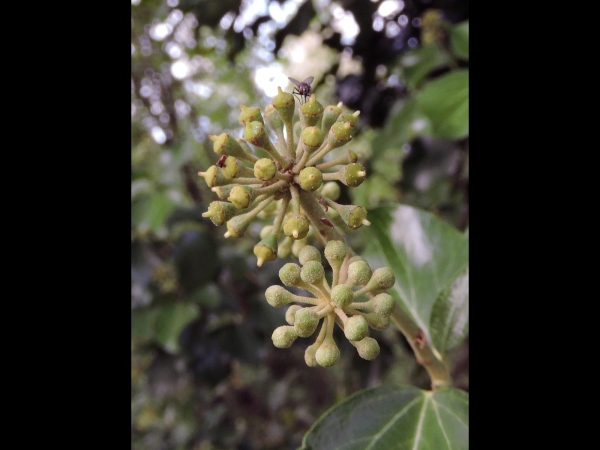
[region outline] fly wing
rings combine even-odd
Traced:
[[[291,77],[288,77],[288,79],[294,83],[297,87],[301,87],[300,86],[301,83],[297,80]]]
[[[308,84],[310,86],[312,83],[314,79],[313,75],[308,77],[302,82],[304,84]]]

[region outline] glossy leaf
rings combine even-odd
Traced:
[[[452,297],[452,286],[460,275],[464,273],[468,266],[468,237],[430,213],[405,205],[396,207],[388,206],[375,208],[369,211],[368,217],[372,226],[364,228],[380,254],[395,274],[396,282],[391,292],[399,302],[401,306],[424,332],[431,343],[431,336],[435,334],[438,343],[460,340],[460,335],[465,332],[448,325],[442,319],[454,322],[458,316],[443,311],[452,311],[451,306],[443,307],[443,302],[449,302]],[[441,302],[433,316],[433,309],[437,301]],[[432,321],[437,329],[434,334],[431,329]],[[462,308],[469,307],[463,304]]]
[[[450,31],[450,39],[452,48],[455,54],[459,57],[465,59],[469,60],[469,21],[464,21],[452,27]]]
[[[459,139],[467,136],[469,132],[469,71],[460,69],[449,73],[426,85],[417,97],[417,103],[419,108],[431,121],[433,137],[444,139]]]
[[[399,387],[385,386],[360,391],[332,408],[316,421],[304,437],[301,450],[318,450],[325,449],[348,450],[375,450],[379,449],[408,450],[468,450],[468,393],[452,388],[441,389],[434,392],[421,390],[414,387]]]
[[[468,269],[456,279],[450,288],[441,292],[436,301],[433,308],[430,321],[432,342],[437,349],[442,352],[450,349],[461,343],[468,333],[469,310],[468,306],[469,294],[469,273]]]

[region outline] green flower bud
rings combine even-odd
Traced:
[[[225,186],[219,186],[213,187],[212,186],[211,191],[215,192],[218,197],[222,200],[226,200],[230,193],[234,185],[227,185]]]
[[[322,183],[322,179],[323,179],[321,171],[313,167],[306,167],[299,172],[298,179],[299,183],[302,189],[309,191],[315,191]]]
[[[294,215],[285,221],[283,226],[283,230],[286,235],[295,239],[301,239],[305,238],[309,230],[309,222],[303,216],[299,215]]]
[[[308,346],[305,352],[305,363],[310,367],[316,367],[319,365],[316,360],[315,354],[319,347],[319,343],[315,343],[309,346]]]
[[[346,185],[350,187],[356,187],[360,185],[364,180],[366,176],[366,172],[364,168],[361,164],[355,163],[351,163],[346,166],[339,171],[340,175],[340,181]]]
[[[280,87],[278,87],[278,94],[273,98],[272,102],[273,106],[279,114],[281,119],[284,123],[287,122],[291,122],[293,118],[295,106],[295,100],[293,95],[282,91]]]
[[[221,186],[226,185],[232,182],[226,178],[222,172],[222,170],[215,165],[211,166],[206,172],[198,172],[198,175],[204,178],[206,182],[209,187]]]
[[[321,264],[321,256],[319,251],[315,246],[307,245],[301,249],[298,255],[298,258],[301,264],[304,265],[310,261],[315,261]]]
[[[304,145],[304,151],[311,154],[315,151],[320,147],[324,140],[324,136],[322,132],[316,127],[307,127],[301,132],[300,139]]]
[[[260,148],[267,149],[272,149],[273,147],[268,136],[264,127],[264,124],[258,121],[255,121],[247,123],[243,132],[243,138],[254,145]]]
[[[274,161],[268,158],[262,158],[255,162],[254,167],[254,176],[262,181],[266,181],[270,180],[275,177],[277,173],[277,169],[276,165]]]
[[[366,285],[369,281],[372,275],[372,271],[370,267],[366,261],[358,261],[351,263],[348,267],[348,272],[347,283],[351,286],[359,286]]]
[[[347,339],[351,341],[360,341],[368,335],[368,324],[366,320],[360,315],[356,315],[349,318],[344,325],[344,333]]]
[[[202,214],[203,217],[209,217],[214,224],[218,226],[222,225],[240,211],[233,204],[226,202],[214,201],[210,203],[208,211]]]
[[[292,301],[292,297],[291,293],[281,286],[277,285],[273,285],[268,288],[265,292],[265,296],[267,301],[271,306],[275,307],[279,307],[288,304]]]
[[[321,263],[316,261],[307,261],[303,266],[300,274],[301,278],[305,283],[314,285],[321,282],[324,278],[324,269]]]
[[[281,119],[280,115],[274,107],[272,103],[266,105],[264,112],[264,119],[269,126],[274,130],[279,132],[283,132],[284,123]]]
[[[356,255],[352,257],[348,260],[348,265],[352,264],[353,262],[360,261],[365,261],[365,259],[357,255]]]
[[[366,337],[361,340],[357,342],[355,342],[356,348],[360,357],[366,360],[372,360],[376,358],[380,352],[380,348],[378,342],[374,339],[370,337]]]
[[[391,288],[395,283],[395,277],[391,269],[387,267],[383,267],[375,270],[369,283],[370,284],[373,280],[376,284],[376,290],[386,290]]]
[[[368,313],[363,315],[371,327],[376,330],[381,331],[385,330],[390,324],[390,316],[384,317],[379,315],[373,312],[374,313]]]
[[[293,326],[295,322],[295,312],[303,308],[299,305],[291,305],[286,312],[285,319],[288,324]]]
[[[356,163],[358,159],[358,155],[354,152],[352,150],[348,150],[348,152],[347,154],[349,159],[351,163]]]
[[[303,238],[305,239],[299,239],[294,241],[292,247],[292,255],[296,257],[297,258],[299,254],[299,253],[307,244],[307,238]]]
[[[332,105],[327,106],[324,110],[321,128],[323,132],[328,131],[338,118],[342,111],[341,107],[341,103],[336,106]]]
[[[223,133],[218,136],[208,136],[214,142],[213,147],[214,151],[219,155],[226,155],[254,162],[257,158],[246,144],[244,149],[239,139],[236,139],[227,133]]]
[[[256,193],[253,189],[245,185],[235,185],[231,190],[229,197],[226,199],[235,205],[238,209],[242,210],[248,207],[251,202],[256,198]]]
[[[256,121],[260,122],[264,124],[263,118],[258,107],[247,107],[243,105],[239,105],[242,111],[238,118],[240,124],[245,125],[250,122]]]
[[[340,356],[340,352],[335,342],[332,338],[325,338],[324,342],[320,345],[315,354],[315,358],[319,365],[325,367],[329,367],[335,364],[339,360]]]
[[[328,136],[328,141],[331,148],[337,148],[343,146],[353,138],[353,134],[355,130],[350,124],[349,122],[342,123],[336,121],[330,129]]]
[[[334,265],[333,262],[341,263],[345,258],[347,254],[347,245],[342,241],[336,240],[327,242],[324,252],[325,257],[333,268]]]
[[[268,262],[273,261],[277,258],[277,237],[274,235],[269,235],[263,239],[257,244],[255,245],[253,250],[255,255],[257,258],[257,266],[261,267],[264,262]]]
[[[326,183],[322,185],[321,195],[331,200],[336,200],[339,198],[341,191],[339,185],[335,182],[331,181]]]
[[[271,337],[274,345],[279,348],[288,348],[291,346],[298,336],[293,326],[280,326],[274,330]]]
[[[224,236],[227,238],[231,236],[234,237],[242,237],[253,219],[248,216],[244,214],[242,215],[236,216],[231,219],[227,222],[227,231]]]
[[[344,221],[350,228],[355,229],[359,228],[363,225],[370,225],[370,221],[366,220],[367,212],[365,208],[361,206],[349,205],[335,205],[334,207]]]
[[[279,257],[283,258],[287,258],[291,255],[292,249],[292,245],[294,241],[289,237],[286,236],[280,244],[279,244],[277,252]]]
[[[308,308],[302,308],[296,311],[295,316],[294,327],[299,337],[308,337],[312,335],[315,331],[317,327],[319,322],[319,318],[316,312]]]
[[[338,306],[343,309],[353,302],[354,296],[352,289],[348,286],[344,284],[339,284],[331,289],[331,300]]]
[[[299,109],[300,119],[304,127],[311,127],[317,124],[318,121],[322,115],[324,110],[323,106],[318,102],[316,100],[316,96],[312,93],[310,100],[301,105]]]
[[[392,313],[396,305],[396,304],[392,296],[386,293],[382,293],[372,298],[373,311],[377,314],[383,317],[389,317]]]
[[[361,111],[357,111],[353,113],[341,113],[339,117],[337,118],[336,122],[346,123],[346,122],[350,124],[350,126],[354,129],[357,127],[358,123],[358,117]]]
[[[237,159],[232,156],[227,156],[224,161],[221,168],[224,177],[229,180],[233,179],[237,175],[238,169]]]
[[[287,286],[295,286],[300,283],[301,279],[301,270],[300,266],[294,263],[287,263],[280,269],[279,274],[280,280]]]

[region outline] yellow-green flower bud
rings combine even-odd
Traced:
[[[237,175],[238,169],[237,159],[232,156],[227,156],[224,161],[221,167],[222,173],[225,178],[231,180]]]
[[[224,176],[222,170],[215,165],[214,166],[209,167],[206,172],[198,172],[198,175],[204,178],[206,182],[209,187],[221,186],[226,185],[232,182]]]
[[[309,222],[303,216],[299,215],[294,215],[285,221],[283,226],[283,230],[286,235],[295,239],[301,239],[305,238],[309,230]]]
[[[376,296],[372,299],[373,311],[377,314],[383,317],[387,317],[391,315],[396,305],[396,304],[392,296],[386,293],[381,293]]]
[[[271,225],[265,225],[261,230],[259,234],[260,238],[263,239],[269,235],[272,234],[273,228],[273,226]]]
[[[315,261],[321,264],[321,255],[319,251],[315,246],[307,245],[301,249],[298,255],[298,258],[301,264],[304,265],[310,261]]]
[[[279,274],[280,280],[287,286],[296,286],[301,280],[301,270],[300,266],[294,263],[287,263],[280,269]]]
[[[232,204],[227,202],[217,201],[211,202],[207,211],[201,215],[204,217],[209,217],[214,224],[218,226],[222,225],[240,211]]]
[[[274,130],[279,132],[283,132],[284,123],[281,119],[280,115],[274,107],[272,103],[266,105],[264,112],[264,119],[269,126]]]
[[[234,237],[242,237],[247,229],[253,218],[245,214],[243,214],[234,217],[227,222],[227,231],[224,236],[227,238],[231,236]]]
[[[321,129],[324,132],[328,131],[331,127],[336,121],[342,112],[340,106],[329,105],[324,109]]]
[[[284,326],[277,327],[272,334],[272,340],[274,345],[279,348],[288,348],[291,346],[298,336],[293,326]]]
[[[355,130],[350,124],[349,122],[341,123],[343,122],[335,122],[330,129],[328,136],[328,141],[331,148],[335,148],[343,146],[353,138],[353,134]]]
[[[301,132],[300,139],[304,145],[303,147],[305,152],[308,152],[308,154],[311,154],[319,148],[323,142],[325,137],[321,131],[316,127],[307,127]]]
[[[361,340],[357,342],[355,342],[356,348],[360,357],[366,360],[372,360],[376,358],[380,352],[380,348],[378,342],[374,339],[370,337],[366,337]]]
[[[296,311],[295,316],[294,327],[299,337],[308,337],[312,335],[315,331],[317,327],[319,322],[319,318],[316,312],[308,308],[302,308]]]
[[[386,290],[391,288],[395,283],[395,277],[392,270],[387,267],[383,267],[377,269],[374,271],[370,282],[374,280],[377,284],[376,290]]]
[[[299,183],[302,189],[309,191],[314,191],[319,188],[322,183],[323,176],[320,170],[313,167],[306,167],[299,172],[298,179]]]
[[[341,193],[341,190],[339,186],[336,182],[332,181],[331,181],[324,184],[321,191],[321,195],[329,199],[334,201],[338,199]]]
[[[335,364],[339,360],[340,356],[340,352],[335,342],[331,337],[327,337],[317,350],[315,354],[315,358],[319,365],[325,367],[329,367]]]
[[[363,225],[370,225],[370,222],[366,219],[367,215],[367,212],[365,208],[361,206],[349,205],[336,205],[334,207],[344,221],[350,228],[355,229],[359,228]]]
[[[360,185],[364,180],[366,176],[366,172],[364,168],[361,164],[355,163],[351,163],[346,166],[339,171],[340,175],[340,181],[346,185],[350,187],[356,187]]]
[[[348,265],[348,274],[347,283],[351,286],[361,286],[366,285],[369,281],[372,275],[372,271],[370,267],[366,261],[357,261]]]
[[[247,107],[244,105],[240,105],[241,111],[242,111],[239,116],[238,120],[240,124],[245,125],[249,122],[257,121],[264,124],[263,118],[258,107]]]
[[[252,122],[248,122],[245,127],[243,133],[243,138],[254,145],[260,148],[267,149],[271,149],[272,145],[268,136],[265,129],[264,124],[258,121],[254,121]]]
[[[215,192],[218,197],[222,200],[226,200],[230,193],[234,185],[228,185],[224,186],[217,186],[210,189],[214,192]]]
[[[253,250],[255,255],[257,258],[257,266],[261,267],[265,261],[266,262],[274,261],[277,257],[277,237],[274,235],[269,235],[263,239],[257,244],[255,245]]]
[[[267,301],[271,306],[275,307],[279,307],[288,304],[292,302],[292,298],[291,293],[281,286],[277,285],[273,285],[268,288],[265,292],[265,296]]]
[[[306,348],[305,353],[305,363],[310,367],[316,367],[319,365],[316,360],[315,354],[319,347],[319,343],[315,343],[311,345]]]
[[[321,263],[316,261],[307,261],[303,266],[300,273],[302,281],[306,282],[304,283],[315,285],[313,284],[321,283],[324,278],[324,269]]]
[[[332,262],[336,261],[340,263],[344,260],[347,254],[347,245],[342,241],[334,240],[327,242],[324,252],[325,257],[333,268]]]
[[[323,106],[316,100],[316,96],[312,93],[310,100],[301,105],[299,109],[300,119],[304,127],[310,127],[316,125],[318,121],[322,115],[324,110]]]
[[[285,317],[285,319],[288,324],[293,326],[295,322],[295,313],[303,307],[299,305],[291,305],[286,312]]]
[[[282,91],[280,87],[278,87],[278,94],[273,98],[272,102],[273,106],[279,114],[283,122],[291,122],[293,118],[295,106],[295,100],[293,95]]]
[[[384,317],[379,315],[373,312],[374,313],[370,313],[364,314],[364,316],[368,323],[372,328],[376,330],[381,331],[385,330],[390,324],[390,316]]]
[[[357,111],[353,113],[343,113],[337,118],[336,122],[340,122],[344,123],[348,122],[352,128],[356,128],[358,123],[358,117],[361,111]]]
[[[354,298],[353,292],[351,288],[344,284],[340,284],[332,288],[331,293],[331,300],[341,308],[343,309],[353,302]]]
[[[305,247],[307,244],[307,238],[301,240],[299,239],[294,241],[292,247],[292,255],[296,257],[297,258],[301,249]]]
[[[254,176],[263,181],[267,181],[273,179],[277,173],[277,168],[275,162],[269,158],[262,158],[255,162],[254,167]]]
[[[242,210],[248,207],[248,206],[256,197],[255,190],[245,185],[235,185],[231,190],[229,197],[226,199],[235,205],[238,209]]]
[[[223,133],[218,136],[208,136],[214,142],[213,147],[214,151],[219,155],[226,155],[254,162],[257,158],[246,144],[245,150],[239,141],[227,133]]]
[[[356,315],[349,318],[344,325],[344,333],[347,339],[353,341],[360,341],[368,335],[368,324],[366,320],[360,315]]]
[[[292,249],[292,245],[294,241],[289,237],[286,236],[280,244],[279,244],[277,253],[279,257],[283,258],[287,258],[291,255]]]

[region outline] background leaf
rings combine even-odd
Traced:
[[[179,351],[179,346],[178,342],[179,336],[184,327],[198,317],[200,313],[198,306],[190,303],[175,303],[164,307],[156,319],[156,340],[169,352],[174,353]]]
[[[371,226],[365,228],[370,238],[395,275],[397,281],[391,291],[399,301],[403,308],[424,332],[430,342],[432,334],[431,326],[434,303],[450,302],[453,283],[468,267],[468,238],[451,226],[431,214],[409,206],[402,205],[397,207],[378,207],[369,211],[368,218],[371,222]],[[448,337],[441,339],[447,326],[442,319],[455,320],[453,314],[444,314],[443,305],[439,305],[435,316],[436,336],[438,343],[449,341]],[[447,305],[448,310],[453,309]]]
[[[434,346],[441,352],[451,349],[461,343],[468,333],[468,326],[469,312],[468,308],[469,292],[469,268],[457,278],[449,289],[441,293],[434,305],[431,316],[431,335]]]
[[[456,25],[452,27],[450,31],[450,35],[451,45],[454,52],[457,56],[468,60],[469,56],[469,21],[465,21]]]
[[[398,387],[384,386],[360,391],[332,408],[316,421],[304,438],[301,450],[334,449],[345,450],[386,449],[402,450],[407,449],[419,449],[451,450],[468,449],[468,393],[451,387],[433,392],[420,390],[414,387]]]
[[[417,103],[420,109],[431,121],[433,137],[444,139],[459,139],[468,135],[469,129],[469,84],[469,69],[453,71],[427,84],[417,96]]]

